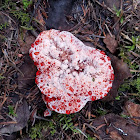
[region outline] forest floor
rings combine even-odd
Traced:
[[[140,57],[140,0],[68,0],[70,1],[62,0],[2,0],[0,3],[0,140],[34,140],[32,139],[41,140],[92,140],[136,140],[140,139]],[[68,115],[52,112],[52,115],[48,117],[44,117],[43,113],[46,108],[45,104],[42,99],[40,91],[35,83],[35,75],[37,70],[29,56],[29,50],[39,33],[53,28],[54,29],[69,31],[82,41],[87,45],[104,51],[111,58],[111,62],[114,70],[115,76],[112,88],[104,99],[92,102],[88,102],[84,108],[80,112]]]

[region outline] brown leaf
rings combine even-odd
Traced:
[[[109,94],[102,100],[106,101],[110,101],[114,99],[117,95],[117,91],[120,85],[123,83],[124,79],[128,79],[126,78],[131,77],[131,74],[127,64],[125,63],[121,60],[116,57],[116,56],[109,54],[110,59],[111,57],[111,61],[114,71],[114,79],[113,83],[112,88],[109,92]]]
[[[96,135],[100,136],[101,139],[108,139],[112,138],[114,140],[123,140],[121,139],[126,140],[126,139],[129,140],[138,140],[140,137],[140,132],[139,127],[135,125],[129,120],[127,120],[119,116],[112,113],[105,115],[98,118],[93,121],[92,124],[93,128],[96,127],[96,128],[101,125],[104,124],[106,124],[95,132]],[[106,130],[108,130],[108,133],[106,133]]]
[[[111,53],[115,53],[116,49],[118,45],[117,40],[115,40],[115,36],[113,34],[112,38],[109,34],[107,34],[105,39],[103,40],[106,45],[106,46],[109,50]]]
[[[125,105],[125,108],[130,116],[133,117],[132,119],[136,122],[134,123],[136,123],[140,124],[140,105],[138,104],[136,104],[130,101],[127,101]]]
[[[5,127],[0,128],[0,134],[4,134],[7,133],[11,134],[12,133],[20,130],[24,128],[27,124],[27,122],[29,118],[30,114],[29,107],[25,99],[23,99],[23,100],[19,105],[17,108],[16,113],[17,117],[15,118],[17,123],[4,126]]]
[[[29,48],[30,50],[31,44],[35,41],[35,37],[30,35],[28,35],[25,37],[25,41],[23,41],[23,38],[19,35],[18,41],[20,46],[20,51],[21,49],[22,54],[28,54],[29,52]],[[24,34],[24,33],[23,32],[23,34]]]
[[[116,130],[110,132],[110,137],[114,140],[123,140],[123,139],[120,135]]]
[[[41,13],[40,9],[37,9],[35,17],[42,26],[44,25],[45,27],[45,22]]]
[[[37,69],[33,62],[30,58],[29,55],[25,55],[24,59],[25,59],[24,63],[20,68],[20,69],[23,74],[22,76],[21,73],[18,73],[18,89],[20,89],[22,93],[24,90],[30,89],[34,84],[35,82],[35,76]]]

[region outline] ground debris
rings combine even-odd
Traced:
[[[35,38],[34,36],[30,35],[28,35],[25,37],[25,40],[23,40],[24,38],[22,38],[19,34],[18,40],[19,46],[20,44],[20,49],[23,55],[24,54],[28,54],[29,53],[29,49],[30,49],[32,43],[34,42]]]
[[[35,79],[35,74],[37,70],[33,62],[28,55],[25,55],[24,62],[22,66],[21,65],[20,70],[21,70],[23,74],[22,76],[19,72],[18,77],[18,89],[22,90],[20,91],[23,92],[25,90],[29,89],[33,86],[35,82],[34,83]]]
[[[125,104],[124,113],[123,114],[130,116],[133,121],[138,124],[140,124],[140,105],[138,104],[136,104],[130,101],[127,101]]]
[[[106,101],[110,101],[114,99],[115,99],[115,98],[117,95],[118,94],[117,91],[120,85],[123,83],[124,79],[128,79],[126,78],[131,77],[131,75],[128,65],[121,60],[119,59],[115,56],[111,54],[109,54],[110,58],[111,58],[111,62],[114,70],[114,75],[115,77],[113,83],[112,88],[109,92],[109,94],[102,100]]]
[[[105,39],[103,40],[106,45],[106,46],[109,50],[111,53],[115,53],[116,51],[116,49],[118,45],[117,40],[116,41],[114,34],[112,37],[108,34],[107,34]]]
[[[29,118],[30,114],[29,107],[25,99],[23,99],[23,100],[19,102],[16,112],[15,123],[12,124],[12,123],[8,125],[6,125],[0,128],[0,134],[8,134],[6,133],[10,134],[14,132],[18,131],[24,128],[27,124],[27,122]]]
[[[66,18],[66,15],[70,14],[74,0],[64,1],[66,0],[53,1],[55,0],[49,0],[48,3],[49,3],[48,14],[48,19],[46,21],[46,25],[47,29],[51,29],[52,28],[62,30],[66,30],[70,29],[69,23],[68,25]]]
[[[117,115],[111,113],[100,117],[96,119],[92,122],[92,126],[96,128],[101,125],[103,126],[99,128],[101,129],[96,130],[95,134],[101,137],[99,138],[101,139],[108,139],[112,138],[114,140],[121,140],[125,139],[130,140],[138,140],[140,137],[139,127],[130,122],[130,120],[127,120]],[[102,125],[102,124],[106,124],[107,125]]]

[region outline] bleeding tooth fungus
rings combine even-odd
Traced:
[[[40,34],[32,45],[29,53],[34,62],[38,69],[35,82],[43,94],[43,98],[46,104],[47,108],[56,112],[66,114],[74,113],[79,111],[85,106],[88,101],[92,101],[96,100],[101,99],[106,96],[112,87],[112,83],[114,79],[114,73],[113,69],[111,65],[110,59],[104,52],[94,48],[85,45],[78,39],[73,35],[70,32],[51,29],[52,30],[44,31]],[[50,110],[46,110],[44,114],[45,116],[50,114]]]

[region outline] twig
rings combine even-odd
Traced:
[[[4,98],[1,104],[0,105],[0,110],[7,99],[9,97],[6,97],[6,92],[4,95]]]
[[[29,26],[30,25],[33,18],[35,14],[35,12],[39,5],[41,1],[42,0],[38,0],[35,5],[35,7],[32,14],[29,22],[27,26],[28,28]],[[23,41],[25,41],[27,33],[27,32],[26,30],[25,35]]]
[[[4,55],[4,56],[6,59],[7,63],[21,73],[21,74],[24,78],[24,75],[18,67],[16,67],[16,66],[13,62],[8,55],[8,54],[5,49],[3,50],[2,48],[2,51]],[[10,61],[10,62],[9,63],[9,61]]]
[[[105,38],[105,36],[102,36],[93,34],[88,36],[91,36],[89,37],[98,38]]]
[[[133,54],[132,55],[136,56],[134,57],[139,57],[140,59],[140,55],[132,51],[129,52]]]
[[[112,9],[108,7],[104,4],[101,4],[99,1],[95,0],[96,3],[101,6],[105,8],[107,8],[107,10],[114,14],[116,13],[112,10]]]
[[[105,26],[111,37],[113,37],[113,36],[109,29],[107,25],[105,23]]]
[[[128,37],[130,36],[123,34],[125,33],[121,33],[121,35],[124,37],[122,38],[129,40],[132,44],[133,42],[131,38]],[[140,49],[140,45],[136,44],[136,47]]]
[[[123,15],[123,14],[122,10],[121,13],[118,19],[114,25],[113,24],[112,29],[114,29],[121,19]]]
[[[134,70],[130,69],[130,72],[139,72],[140,74],[140,70]]]
[[[7,122],[0,122],[0,125],[7,125],[11,124],[15,124],[18,123],[14,121],[11,121]]]
[[[6,16],[12,21],[15,23],[16,26],[16,23],[9,15],[4,12],[0,11],[0,12]]]

